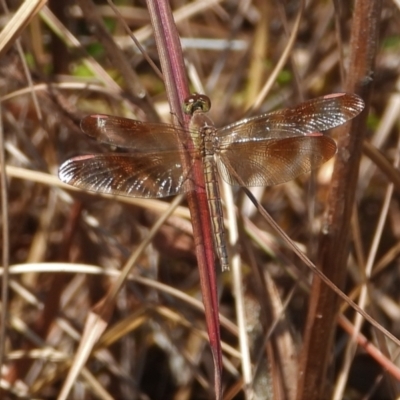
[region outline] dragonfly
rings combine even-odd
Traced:
[[[343,124],[358,115],[365,108],[362,99],[354,94],[336,93],[306,101],[294,107],[246,118],[222,128],[216,128],[208,115],[211,105],[210,98],[201,94],[190,95],[183,103],[183,111],[191,117],[188,128],[171,124],[144,122],[110,115],[94,114],[81,119],[81,130],[90,137],[121,149],[126,152],[81,155],[67,160],[59,167],[59,177],[63,182],[85,190],[111,194],[145,198],[162,198],[192,191],[202,191],[206,193],[214,240],[214,249],[217,254],[222,270],[230,269],[225,241],[222,206],[218,183],[218,175],[230,185],[252,187],[277,185],[291,180],[320,166],[335,155],[337,149],[336,142],[322,132]],[[205,186],[200,187],[194,178],[194,164],[200,160],[202,164]]]

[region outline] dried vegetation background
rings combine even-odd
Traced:
[[[0,59],[1,114],[8,181],[9,242],[2,234],[2,252],[9,252],[9,313],[1,384],[2,398],[57,398],[80,341],[87,313],[102,297],[130,255],[140,246],[171,200],[109,199],[96,194],[70,190],[57,180],[58,165],[73,155],[109,151],[80,132],[79,120],[89,113],[106,113],[144,120],[171,122],[164,85],[127,34],[123,23],[105,1],[53,1],[38,13],[20,35],[19,48],[12,46]],[[71,390],[70,399],[207,399],[213,396],[213,364],[208,344],[189,214],[184,201],[138,257],[121,293],[109,325]],[[244,391],[231,273],[220,275],[221,330],[224,360],[223,383],[224,398],[295,398],[299,371],[303,370],[299,361],[308,303],[310,272],[274,233],[260,215],[250,208],[240,192],[234,192],[235,203],[241,211],[239,250],[242,259],[245,312],[251,359],[251,388]],[[202,90],[212,99],[211,117],[219,127],[240,119],[254,102],[285,50],[299,9],[299,1],[172,1],[193,90]],[[351,230],[351,248],[346,266],[348,273],[345,292],[357,302],[367,262],[372,266],[365,309],[396,336],[400,335],[399,247],[400,227],[399,187],[388,193],[391,179],[364,155],[361,165]],[[291,106],[303,100],[343,90],[343,78],[346,73],[353,2],[342,2],[337,10],[332,1],[310,0],[303,14],[290,58],[279,72],[266,98],[254,114]],[[400,65],[400,11],[397,2],[384,1],[379,28],[380,35],[366,137],[392,164],[398,154],[400,99],[398,92]],[[332,160],[313,175],[259,192],[261,203],[285,231],[315,261],[333,164]],[[340,327],[337,331],[326,381],[327,399],[335,389],[340,399],[389,399],[399,396],[398,373],[394,364],[392,373],[384,372],[389,366],[371,356],[372,349],[356,347],[352,356],[344,357],[351,336]],[[115,1],[124,20],[156,65],[158,58],[145,2]],[[369,324],[363,324],[362,334],[396,363],[397,348],[391,342],[381,343]],[[9,1],[9,13],[2,8],[1,23],[3,27],[20,5]],[[343,306],[343,312],[352,322],[355,312]],[[97,18],[105,25],[101,31]]]

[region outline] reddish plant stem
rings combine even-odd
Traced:
[[[220,342],[218,303],[216,276],[214,261],[214,247],[207,199],[205,191],[196,192],[192,191],[187,196],[192,221],[196,252],[199,269],[201,287],[205,309],[207,328],[214,361],[214,370],[216,398],[221,398],[221,386],[222,356]],[[177,118],[177,122],[183,123],[188,128],[189,117],[183,114],[182,107],[183,101],[189,94],[189,89],[179,37],[168,1],[162,0],[148,0],[147,3],[154,32],[168,98],[172,113]],[[198,188],[205,188],[201,161],[194,164],[194,185]],[[190,160],[182,160],[188,169]],[[189,138],[183,138],[186,142]]]
[[[343,288],[346,276],[346,262],[349,254],[350,222],[357,184],[358,172],[372,88],[375,55],[377,48],[381,4],[381,0],[370,1],[356,0],[353,15],[349,69],[345,87],[347,92],[355,92],[364,99],[366,106],[363,112],[359,116],[343,127],[339,128],[338,151],[327,206],[327,217],[322,231],[317,265],[326,276],[340,288]],[[339,299],[316,275],[313,281],[303,345],[300,362],[297,399],[313,399],[330,398],[326,382],[326,372],[331,358],[332,346],[339,308]]]

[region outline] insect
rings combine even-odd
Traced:
[[[270,186],[288,181],[321,165],[332,157],[337,149],[335,141],[320,132],[339,126],[359,114],[365,106],[362,99],[353,94],[337,93],[307,101],[295,107],[247,118],[222,128],[216,128],[207,114],[211,105],[208,96],[196,94],[187,98],[183,105],[185,113],[192,115],[188,130],[180,126],[166,124],[145,122],[101,114],[88,115],[81,122],[81,130],[96,140],[130,151],[123,153],[90,154],[72,158],[63,163],[58,171],[61,181],[85,190],[144,198],[161,198],[191,191],[206,191],[214,236],[215,249],[223,271],[230,267],[225,245],[222,207],[219,194],[217,173],[229,184],[237,186]],[[202,159],[205,187],[195,186],[193,176],[193,162]],[[184,137],[190,137],[192,145],[185,141]],[[185,157],[189,162],[183,166]]]

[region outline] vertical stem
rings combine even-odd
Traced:
[[[0,333],[0,371],[3,365],[5,345],[6,341],[6,330],[8,318],[8,303],[9,263],[9,235],[8,204],[7,181],[5,167],[4,138],[3,131],[1,107],[0,105],[0,186],[2,226],[2,265],[3,267],[1,304]]]
[[[216,398],[221,398],[221,385],[222,357],[220,343],[218,303],[216,276],[214,261],[214,247],[206,194],[205,192],[192,192],[188,193],[188,203],[191,214],[198,265],[209,339],[214,361],[214,370]],[[182,105],[189,92],[188,82],[185,70],[180,41],[173,18],[169,2],[165,0],[147,0],[147,3],[154,32],[164,78],[168,98],[173,115],[187,127],[189,120],[188,116],[183,114]],[[194,166],[194,183],[196,187],[204,187],[204,177],[201,163],[197,162]],[[188,166],[187,160],[183,160],[184,164]]]
[[[341,289],[344,285],[346,274],[346,263],[349,251],[349,238],[351,216],[357,184],[358,172],[372,88],[375,55],[377,48],[381,4],[381,0],[370,1],[356,0],[354,7],[349,68],[346,85],[346,91],[357,93],[364,99],[366,106],[363,112],[344,127],[339,128],[338,151],[327,206],[327,218],[322,232],[317,265],[324,274]],[[313,282],[303,347],[300,362],[297,399],[310,399],[331,398],[330,394],[326,390],[325,377],[331,354],[339,303],[337,296],[315,276]]]

